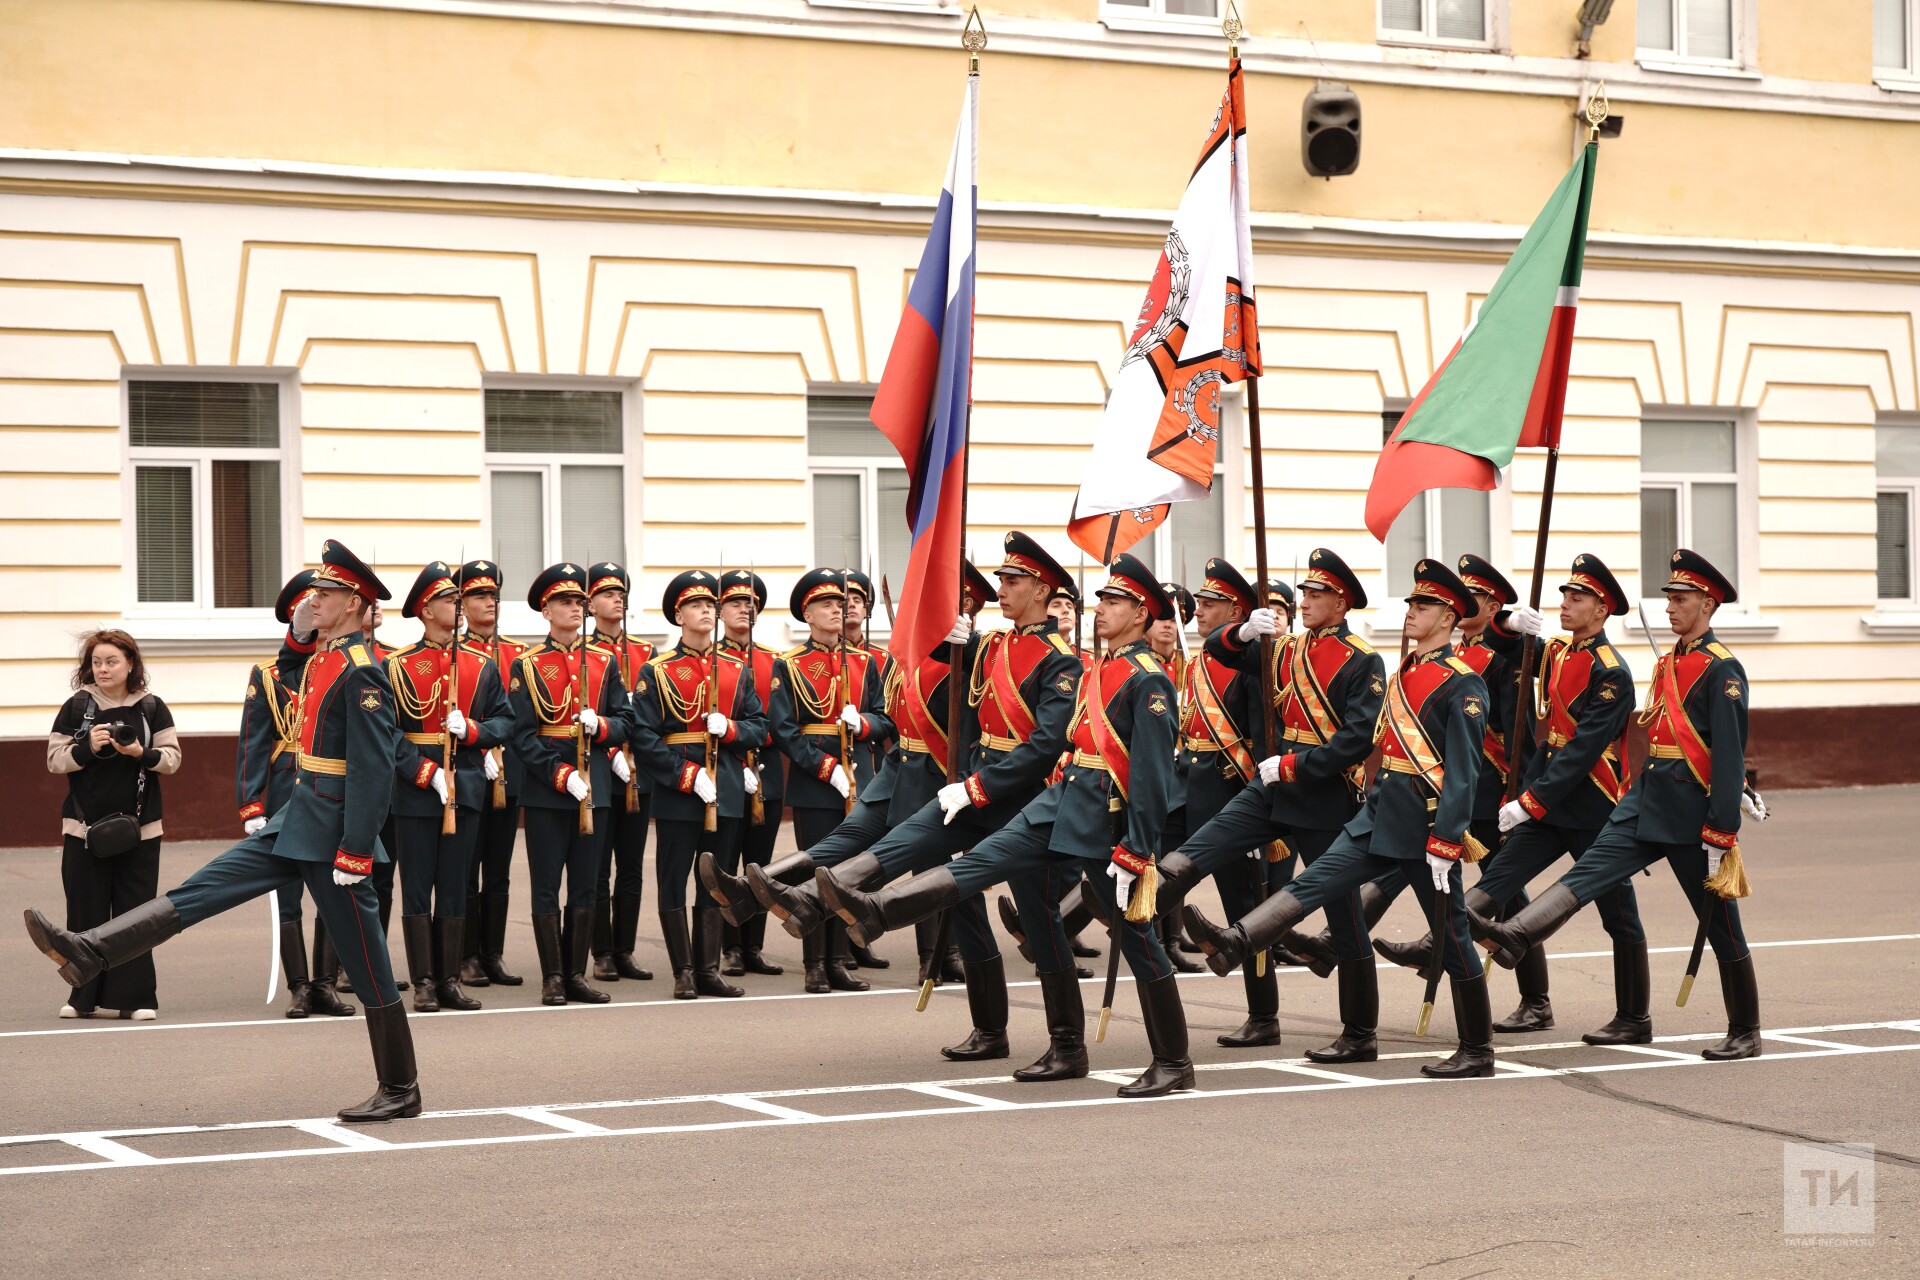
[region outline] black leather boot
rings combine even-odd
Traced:
[[[1182,907],[1185,928],[1206,954],[1208,966],[1218,976],[1227,976],[1258,951],[1280,942],[1296,951],[1298,935],[1291,928],[1306,916],[1306,910],[1290,892],[1282,890],[1254,908],[1238,922],[1224,929],[1213,926],[1196,907]]]
[[[827,975],[826,963],[827,935],[825,930],[816,928],[803,935],[801,940],[804,972],[803,990],[810,994],[823,994],[831,991]]]
[[[613,937],[612,904],[610,898],[604,896],[597,899],[593,907],[592,922],[592,943],[593,977],[595,981],[608,982],[620,980],[621,975],[613,960],[614,941]]]
[[[784,967],[764,959],[763,950],[768,917],[763,913],[758,912],[740,927],[742,966],[746,973],[767,976],[778,976],[784,973]]]
[[[508,893],[490,893],[483,895],[486,904],[481,961],[485,974],[493,985],[514,986],[523,985],[523,977],[507,971],[503,963],[504,938],[508,920],[510,898]]]
[[[882,970],[890,967],[890,961],[873,953],[869,948],[855,943],[850,943],[849,950],[853,967],[877,970]]]
[[[742,976],[746,973],[743,954],[740,947],[736,944],[722,947],[720,973],[726,977]],[[730,937],[737,937],[737,929],[723,924],[723,939]]]
[[[950,984],[964,982],[965,978],[965,962],[956,944],[950,941],[939,960],[939,981]]]
[[[973,1061],[1006,1058],[1010,1051],[1006,1030],[1008,1018],[1008,997],[1002,958],[998,954],[989,960],[965,965],[964,978],[973,1029],[967,1038],[958,1045],[941,1048],[942,1056],[953,1061]]]
[[[1180,914],[1186,895],[1202,878],[1197,867],[1190,858],[1176,851],[1164,855],[1157,860],[1158,888],[1155,906],[1156,914]]]
[[[462,988],[458,970],[450,968],[447,974],[438,980],[436,993],[439,1005],[443,1010],[474,1011],[482,1008],[481,1002],[467,996]],[[457,956],[465,936],[465,918],[436,919],[435,926],[441,941],[443,956]]]
[[[311,1009],[309,992],[310,974],[302,920],[282,921],[279,927],[279,946],[281,963],[291,999],[285,1017],[303,1019],[309,1016]]]
[[[1333,948],[1330,928],[1323,928],[1316,934],[1305,937],[1302,948],[1297,950],[1296,955],[1318,977],[1328,977],[1338,966],[1340,961]],[[1358,891],[1364,924],[1370,934],[1391,904],[1391,898],[1370,881],[1363,884]],[[1381,949],[1382,944],[1376,941],[1373,946],[1385,958],[1394,959]],[[1386,944],[1397,947],[1409,944]]]
[[[564,975],[559,912],[546,913],[534,913],[531,918],[538,960],[542,975],[541,1004],[551,1006],[561,1006],[567,1003]]]
[[[397,1001],[387,1006],[368,1006],[366,1019],[378,1085],[374,1094],[359,1105],[341,1110],[337,1117],[343,1122],[353,1124],[377,1123],[399,1118],[417,1117],[422,1111],[422,1103],[412,1042],[403,1005]]]
[[[1378,1057],[1376,1035],[1379,1006],[1376,967],[1371,959],[1341,961],[1337,970],[1339,1005],[1343,1028],[1336,1040],[1324,1048],[1308,1050],[1305,1055],[1311,1061],[1326,1064],[1374,1062]]]
[[[696,960],[694,973],[697,994],[702,996],[739,997],[745,994],[744,990],[725,981],[719,971],[723,921],[718,908],[697,904],[693,909],[692,943]]]
[[[918,960],[917,981],[923,984],[931,978],[938,985],[940,978],[935,952],[937,948],[940,921],[939,917],[930,917],[916,922],[914,927]]]
[[[27,931],[35,947],[55,963],[62,978],[75,988],[97,977],[100,973],[145,954],[180,932],[183,927],[169,897],[161,895],[78,935],[55,925],[37,909],[27,908],[24,914]]]
[[[784,930],[797,940],[803,939],[819,927],[824,912],[814,888],[815,866],[810,856],[803,852],[770,861],[765,867],[749,864],[743,870],[743,877],[756,903],[781,922]]]
[[[1563,883],[1557,882],[1506,921],[1490,920],[1469,903],[1467,907],[1471,926],[1476,936],[1494,944],[1492,956],[1502,967],[1513,968],[1529,949],[1545,940],[1566,923],[1579,909],[1580,905],[1572,890]]]
[[[695,871],[703,892],[719,908],[726,923],[737,928],[764,912],[753,896],[744,874],[727,874],[711,851],[702,851],[696,856]]]
[[[428,915],[403,915],[401,921],[408,973],[412,984],[412,1003],[414,1013],[431,1013],[439,1011],[432,960],[432,921]]]
[[[1375,938],[1372,942],[1373,949],[1383,960],[1424,973],[1431,961],[1433,937],[1430,929],[1416,939],[1405,942],[1396,942]],[[1476,887],[1465,890],[1466,904],[1471,916],[1492,917],[1498,905]],[[1369,890],[1378,892],[1370,882],[1362,891],[1363,895]],[[1368,922],[1370,931],[1377,918],[1369,916]]]
[[[1459,1045],[1452,1055],[1438,1063],[1427,1064],[1421,1068],[1422,1075],[1437,1079],[1483,1078],[1495,1075],[1493,1049],[1491,1043],[1491,1015],[1485,971],[1471,980],[1451,982],[1451,993]]]
[[[1757,981],[1750,952],[1738,960],[1718,964],[1729,1025],[1727,1037],[1721,1042],[1702,1051],[1702,1057],[1712,1061],[1727,1061],[1761,1056],[1762,1048]]]
[[[663,942],[674,981],[673,999],[695,999],[698,994],[694,973],[693,951],[690,938],[687,912],[683,909],[659,912],[663,936]]]
[[[829,987],[836,991],[860,992],[871,989],[871,984],[855,976],[851,969],[851,947],[848,928],[838,918],[828,918],[822,931],[827,940],[826,971]]]
[[[621,978],[644,981],[652,980],[653,973],[637,964],[634,958],[642,901],[639,895],[616,895],[613,901],[613,959],[615,968]]]
[[[1190,973],[1203,972],[1204,966],[1187,958],[1180,950],[1178,944],[1181,933],[1177,919],[1170,914],[1159,917],[1157,924],[1160,932],[1164,950],[1175,972]]]
[[[1581,1037],[1584,1042],[1595,1045],[1648,1044],[1653,1039],[1650,1012],[1650,974],[1647,943],[1643,940],[1635,943],[1615,943],[1612,959],[1616,1006],[1615,1017],[1600,1028]],[[1539,947],[1529,951],[1529,956],[1541,953]]]
[[[460,974],[463,985],[471,987],[486,987],[491,983],[481,961],[484,942],[484,895],[474,892],[467,895],[464,933],[462,942]]]
[[[1044,1082],[1083,1078],[1090,1072],[1084,1032],[1085,1014],[1078,978],[1072,968],[1038,974],[1045,1006],[1049,1039],[1048,1050],[1034,1064],[1013,1071],[1013,1079],[1022,1082]]]
[[[1132,1098],[1158,1097],[1195,1087],[1195,1074],[1189,1051],[1188,1030],[1177,987],[1177,978],[1170,976],[1136,983],[1152,1058],[1148,1069],[1135,1080],[1117,1090],[1118,1096]]]
[[[604,1004],[610,1001],[610,995],[591,986],[585,977],[591,947],[594,908],[583,908],[569,908],[567,913],[568,933],[568,962],[563,993],[568,1003]]]
[[[1264,974],[1256,974],[1254,965],[1244,965],[1242,971],[1249,1015],[1239,1029],[1217,1036],[1217,1043],[1226,1048],[1245,1048],[1275,1046],[1282,1041],[1277,1018],[1278,1006],[1277,974],[1270,964]]]
[[[1505,1033],[1533,1032],[1552,1029],[1555,1024],[1548,988],[1548,971],[1545,947],[1534,946],[1514,969],[1520,994],[1520,1003],[1510,1015],[1493,1025],[1495,1030]]]
[[[871,893],[852,887],[826,871],[816,873],[822,903],[846,923],[851,940],[868,945],[889,930],[905,926],[958,904],[959,892],[950,869],[942,865]]]
[[[1017,909],[1010,897],[1003,895],[997,895],[996,904],[1001,924],[1013,940],[1022,959],[1030,964],[1034,962]]]
[[[339,1017],[353,1016],[356,1012],[356,1006],[339,998],[335,985],[340,969],[338,956],[330,940],[323,920],[316,917],[313,947],[313,962],[308,994],[308,1004],[313,1013]]]

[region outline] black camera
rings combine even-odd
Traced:
[[[138,732],[132,724],[123,722],[114,722],[111,727],[113,741],[117,744],[123,746],[136,744],[138,738]]]

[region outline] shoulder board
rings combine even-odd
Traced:
[[[471,639],[463,640],[461,647],[462,651],[483,658],[492,658],[491,650],[484,645]]]
[[[668,659],[668,655],[657,653],[647,659],[643,665],[647,667],[659,667],[664,665]]]
[[[1375,650],[1368,641],[1357,633],[1351,633],[1344,638],[1354,650],[1363,654],[1373,654]]]
[[[1150,674],[1163,674],[1164,670],[1155,656],[1149,653],[1142,653],[1135,656],[1134,661],[1139,669]]]
[[[1595,647],[1594,653],[1603,666],[1609,669],[1618,668],[1621,664],[1621,660],[1618,654],[1610,645],[1603,644]]]
[[[1717,658],[1723,660],[1732,660],[1734,655],[1723,645],[1716,641],[1710,643],[1706,646],[1707,650]]]
[[[353,666],[371,666],[372,660],[364,646],[356,644],[348,647],[348,656]]]
[[[1452,668],[1457,672],[1468,674],[1475,674],[1474,669],[1462,659],[1457,656],[1450,656],[1447,661]]]
[[[277,667],[277,663],[271,660],[259,663],[255,668],[264,679],[271,679]]]
[[[778,655],[781,660],[787,660],[795,657],[807,649],[807,645],[803,643],[782,652]]]
[[[1070,655],[1074,652],[1071,645],[1059,632],[1055,631],[1048,636],[1049,641],[1057,653]]]

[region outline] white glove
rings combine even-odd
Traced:
[[[1278,755],[1265,758],[1259,763],[1258,770],[1259,776],[1262,782],[1269,785],[1277,783],[1280,779],[1281,759]]]
[[[753,795],[759,791],[760,781],[754,768],[747,766],[743,766],[743,781],[746,794]]]
[[[1450,876],[1456,862],[1428,852],[1426,859],[1430,869],[1435,890],[1442,893],[1450,893]]]
[[[1503,834],[1510,831],[1530,819],[1530,815],[1522,804],[1517,799],[1503,804],[1498,814],[1498,829]]]
[[[589,792],[588,782],[582,774],[575,772],[569,776],[565,787],[567,794],[577,801],[588,800]]]
[[[243,831],[246,836],[250,836],[262,830],[268,821],[265,817],[258,816],[244,820]]]
[[[1276,611],[1269,608],[1256,608],[1238,630],[1238,638],[1243,644],[1250,643],[1259,638],[1275,635],[1279,629]]]
[[[1131,898],[1132,890],[1136,875],[1116,862],[1109,861],[1106,872],[1115,881],[1115,893],[1118,911],[1124,913]]]
[[[436,769],[431,776],[429,786],[443,806],[447,803],[449,796],[449,790],[444,769]]]
[[[455,739],[464,741],[468,730],[468,724],[466,716],[456,707],[446,715],[446,729]]]
[[[332,873],[335,884],[344,887],[354,885],[365,879],[365,875],[353,874],[335,868]]]
[[[730,722],[725,715],[717,711],[712,711],[706,716],[705,723],[706,732],[717,737],[724,737],[728,731]]]
[[[576,718],[585,733],[591,738],[597,738],[600,723],[600,719],[591,708],[583,708]]]
[[[1524,605],[1517,605],[1509,611],[1508,626],[1517,632],[1536,637],[1541,636],[1545,630],[1545,620],[1540,611]]]
[[[956,814],[971,807],[972,802],[965,783],[952,783],[944,786],[936,793],[936,799],[944,813],[943,824],[950,824]]]
[[[1708,880],[1716,875],[1723,859],[1726,851],[1719,847],[1703,841],[1701,846],[1706,858],[1706,872]]]
[[[616,751],[611,754],[610,763],[613,774],[623,784],[631,782],[632,778],[632,772],[624,751]]]
[[[1741,798],[1741,807],[1746,814],[1758,821],[1764,821],[1769,815],[1769,811],[1764,800],[1757,791],[1743,791]]]
[[[500,766],[494,754],[490,751],[483,753],[483,768],[486,779],[490,782],[497,781],[500,776]]]
[[[713,803],[717,796],[717,789],[713,778],[703,766],[697,771],[693,781],[693,792],[702,803]]]
[[[857,732],[864,730],[864,720],[858,708],[851,704],[846,704],[842,709],[838,719],[851,730]]]
[[[964,643],[970,638],[972,631],[971,619],[964,613],[960,615],[945,639],[946,643]]]
[[[836,764],[828,780],[830,785],[844,798],[850,794],[850,786],[847,774],[842,766]]]
[[[315,608],[312,596],[308,595],[295,606],[291,616],[291,626],[295,636],[310,636],[318,629],[315,614]]]

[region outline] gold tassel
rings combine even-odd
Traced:
[[[1280,863],[1293,856],[1293,851],[1284,839],[1277,838],[1265,845],[1265,860],[1269,863]]]
[[[1150,861],[1143,872],[1138,876],[1125,912],[1125,919],[1132,923],[1146,923],[1154,920],[1159,884],[1157,865]]]
[[[1464,860],[1469,863],[1477,863],[1487,856],[1490,850],[1470,832],[1465,835]]]
[[[1705,887],[1724,899],[1739,899],[1751,895],[1751,886],[1741,858],[1739,846],[1737,842],[1726,851],[1716,873],[1705,882]]]

